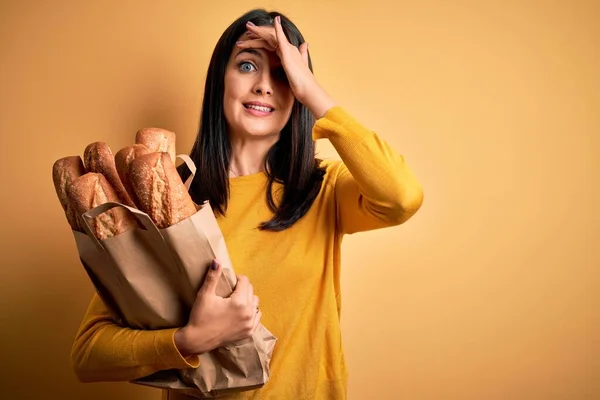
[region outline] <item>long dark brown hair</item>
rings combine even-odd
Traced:
[[[199,204],[208,200],[214,211],[225,216],[229,197],[229,167],[231,151],[228,135],[228,130],[223,108],[224,89],[224,78],[229,58],[237,40],[246,30],[246,24],[249,20],[258,26],[273,25],[274,18],[279,14],[283,29],[290,43],[297,47],[304,42],[304,38],[296,26],[285,16],[276,12],[268,12],[263,9],[255,9],[243,15],[229,26],[221,36],[213,52],[207,74],[204,93],[199,132],[190,154],[198,169],[190,188],[190,193],[195,202]],[[270,220],[262,222],[258,228],[265,230],[280,231],[290,227],[307,213],[319,192],[325,172],[319,165],[320,161],[315,156],[315,144],[312,138],[312,130],[315,120],[311,112],[295,98],[290,118],[281,132],[280,137],[267,154],[264,167],[268,177],[266,196],[267,203],[274,215]],[[273,182],[282,183],[283,192],[277,205],[273,195]],[[179,172],[184,181],[191,174],[184,164],[179,167]],[[309,67],[312,72],[312,63],[309,55]]]

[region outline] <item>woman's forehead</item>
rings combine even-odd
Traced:
[[[252,56],[252,57],[260,60],[267,61],[271,67],[277,67],[281,65],[281,61],[279,57],[274,52],[261,48],[240,48],[234,45],[230,59],[233,60],[238,59],[243,56]],[[244,39],[244,35],[240,36],[240,40],[248,40],[248,38]]]

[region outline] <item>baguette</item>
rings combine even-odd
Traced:
[[[168,153],[150,153],[139,157],[132,161],[130,167],[130,177],[136,196],[140,203],[140,209],[149,215],[159,229],[163,229],[180,222],[196,213],[196,206],[186,189]]]
[[[115,156],[115,163],[118,175],[126,190],[133,202],[139,207],[139,201],[132,186],[129,170],[131,162],[136,158],[145,154],[149,154],[150,150],[142,144],[134,144],[134,145],[125,147],[117,152]]]
[[[63,209],[68,222],[72,229],[78,231],[83,231],[82,227],[80,224],[80,217],[72,206],[68,198],[67,192],[69,187],[75,179],[85,174],[86,172],[82,159],[78,156],[69,156],[57,160],[53,165],[53,181],[58,198]]]
[[[176,140],[175,133],[161,128],[142,128],[136,133],[135,142],[137,144],[141,144],[147,147],[152,152],[167,152],[169,155],[173,164],[176,164]]]
[[[116,193],[118,199],[117,201],[130,206],[135,207],[135,205],[121,181],[115,165],[115,159],[109,146],[103,142],[95,142],[88,145],[84,151],[84,161],[87,172],[90,172],[103,174]]]
[[[98,206],[107,202],[118,202],[119,199],[116,193],[104,175],[100,173],[89,172],[74,180],[67,190],[68,197],[70,202],[78,214],[80,215]],[[92,219],[90,223],[91,232],[100,240],[106,239],[122,233],[137,226],[135,219],[124,209],[119,207],[111,209],[104,213]]]

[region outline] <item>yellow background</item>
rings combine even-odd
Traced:
[[[237,17],[255,5],[281,10],[296,22],[308,40],[317,78],[339,103],[404,154],[425,188],[425,202],[418,215],[401,227],[347,237],[344,248],[343,331],[350,372],[349,399],[465,400],[470,399],[600,399],[600,254],[599,245],[600,3],[596,1],[351,1],[347,0],[277,1],[1,1],[0,5],[0,89],[2,265],[0,269],[2,366],[0,396],[5,399],[159,399],[159,391],[123,383],[79,384],[69,366],[70,345],[93,290],[79,262],[73,240],[50,180],[52,163],[60,157],[82,153],[86,144],[103,139],[115,150],[132,143],[137,128],[160,126],[178,133],[178,152],[188,152],[196,134],[205,74],[213,47],[223,30]],[[319,143],[321,156],[336,157],[328,143]]]

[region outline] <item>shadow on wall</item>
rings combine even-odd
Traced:
[[[137,86],[142,92],[131,93],[132,98],[144,99],[143,103],[130,101],[127,108],[132,111],[120,110],[130,115],[99,123],[78,135],[70,133],[77,143],[71,143],[71,149],[76,148],[75,152],[58,145],[48,149],[30,162],[28,168],[39,176],[24,186],[23,199],[38,199],[44,202],[40,208],[40,203],[22,204],[29,214],[21,226],[13,231],[9,240],[8,268],[4,271],[12,275],[2,284],[4,304],[2,316],[2,358],[5,367],[2,376],[2,399],[44,399],[129,400],[135,398],[151,400],[161,398],[161,391],[126,382],[104,383],[79,383],[71,367],[70,353],[74,338],[93,294],[94,289],[80,262],[73,237],[55,192],[51,176],[52,165],[59,158],[75,154],[82,156],[86,145],[95,141],[106,141],[115,153],[122,147],[133,143],[136,131],[141,127],[156,126],[177,131],[183,120],[189,120],[191,111],[182,113],[178,104],[171,101],[173,94],[166,93],[172,72],[166,64],[158,69],[156,64],[145,72],[140,61],[140,82],[146,82]],[[34,140],[38,132],[27,131],[23,134]],[[178,152],[189,152],[180,142]],[[120,99],[115,105],[127,103],[127,99]],[[198,114],[197,109],[192,117]]]
[[[48,242],[38,247],[35,254],[36,259],[22,265],[29,273],[22,285],[18,285],[5,299],[11,306],[5,307],[2,317],[3,326],[2,355],[4,365],[1,391],[6,399],[30,399],[37,398],[50,400],[59,399],[103,399],[122,400],[135,398],[160,399],[160,391],[126,383],[83,384],[78,381],[70,365],[70,351],[76,332],[93,293],[93,289],[79,262],[73,242],[67,237],[71,232],[61,228],[53,232],[63,244],[54,247]]]

